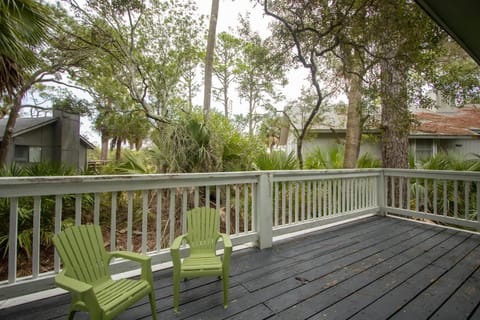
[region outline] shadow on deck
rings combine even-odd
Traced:
[[[161,270],[155,273],[155,281],[158,318],[163,320],[172,319],[370,319],[480,319],[480,235],[397,219],[385,217],[370,217],[275,243],[273,248],[261,251],[255,248],[234,252],[232,258],[229,307],[225,310],[222,305],[221,281],[214,278],[193,279],[182,283],[180,298],[180,315],[174,315],[172,307],[172,269]],[[68,294],[0,310],[0,319],[66,319],[70,298]],[[151,319],[148,301],[144,299],[122,314],[116,319]],[[88,314],[78,312],[74,319],[88,319]]]

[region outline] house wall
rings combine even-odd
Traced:
[[[41,147],[41,161],[52,162],[57,161],[56,152],[59,146],[55,138],[55,123],[53,123],[42,127],[28,132],[19,136],[17,136],[12,139],[12,143],[10,143],[7,163],[11,163],[14,159],[15,155],[15,146]]]
[[[451,140],[443,140],[441,144],[445,146],[445,148],[449,153],[453,153],[457,155],[466,159],[479,159],[474,154],[480,155],[480,139],[453,139]]]
[[[476,154],[480,155],[480,139],[464,139],[460,138],[452,139],[443,139],[421,138],[411,138],[410,141],[410,145],[415,155],[415,161],[420,160],[419,158],[422,152],[418,150],[419,148],[428,149],[430,146],[430,155],[434,155],[438,153],[448,153],[464,159],[479,159],[474,155]]]
[[[459,138],[453,139],[412,138],[409,139],[409,144],[412,151],[416,154],[417,140],[419,146],[430,145],[431,149],[430,155],[433,155],[442,152],[447,152],[458,156],[465,159],[479,159],[474,155],[480,155],[480,139],[473,139],[469,137],[463,139]],[[345,133],[336,133],[336,139],[333,135],[333,133],[318,133],[305,140],[303,144],[303,152],[304,160],[312,152],[319,147],[325,150],[329,150],[337,144],[339,140],[343,142],[345,141]],[[367,139],[362,140],[359,157],[368,152],[371,157],[381,159],[381,145],[379,139]],[[287,145],[287,152],[296,152],[296,143],[292,138]]]
[[[335,138],[332,133],[319,133],[304,140],[303,147],[303,155],[305,159],[308,155],[319,147],[325,150],[328,150],[332,148],[337,144],[339,140],[343,143],[345,140],[345,133],[341,133],[337,133]],[[381,146],[378,139],[364,139],[360,147],[359,157],[367,153],[372,157],[380,159],[381,157]],[[291,140],[287,145],[287,153],[292,152],[296,152],[296,144],[294,140]]]
[[[80,144],[78,162],[78,168],[81,169],[86,169],[87,167],[87,148],[82,144]]]

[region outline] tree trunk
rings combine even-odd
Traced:
[[[384,168],[408,168],[408,138],[410,126],[410,115],[407,104],[406,73],[401,68],[393,66],[389,63],[382,63],[381,93],[382,103],[382,127],[383,131],[382,140],[382,159]]]
[[[228,85],[223,89],[224,101],[224,110],[225,118],[229,119],[228,118],[229,116],[228,103],[229,105],[228,90]]]
[[[205,75],[204,98],[204,116],[206,122],[209,118],[211,99],[212,81],[213,63],[215,46],[216,34],[216,30],[219,7],[219,0],[212,0],[212,5],[210,19],[208,35],[206,56],[205,67]]]
[[[4,167],[6,164],[8,153],[9,148],[15,125],[19,113],[20,105],[15,102],[10,112],[7,122],[4,134],[2,140],[0,144],[0,167]]]
[[[299,164],[299,169],[303,170],[304,162],[302,150],[303,146],[303,137],[299,137],[298,139],[297,137],[297,142],[296,147],[297,157]]]
[[[108,152],[108,146],[109,138],[103,131],[101,134],[101,160],[107,160]]]
[[[346,131],[345,152],[343,168],[355,168],[357,160],[359,155],[362,131],[361,116],[361,87],[362,81],[361,77],[356,74],[350,74],[350,87],[348,92],[348,96],[349,104],[348,102],[347,124]]]
[[[116,156],[115,158],[117,162],[120,161],[121,157],[121,153],[122,139],[118,138],[117,137],[116,144]]]
[[[25,86],[14,96],[12,104],[13,104],[12,108],[10,111],[5,130],[2,140],[0,143],[0,168],[6,165],[7,157],[10,144],[17,118],[18,118],[21,107],[21,103],[24,96],[27,91],[31,86],[31,84]]]
[[[404,68],[400,67],[396,64],[387,61],[382,63],[381,70],[381,86],[382,114],[381,118],[383,134],[382,135],[382,160],[384,168],[408,168],[408,138],[410,126],[410,116],[407,103],[406,72]],[[386,181],[387,185],[387,194],[394,194],[394,204],[391,197],[387,197],[388,201],[387,205],[399,206],[399,184],[399,179],[395,179],[392,191],[392,183],[390,180]],[[406,190],[403,190],[403,194],[406,194]],[[403,183],[405,189],[407,184]]]

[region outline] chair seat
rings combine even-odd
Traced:
[[[181,268],[182,271],[217,271],[221,272],[223,267],[222,261],[220,257],[216,256],[207,256],[209,257],[201,256],[191,256],[186,258],[185,258]]]
[[[144,281],[125,279],[119,280],[110,280],[94,288],[95,293],[100,307],[106,315],[114,314],[118,311],[123,310],[125,305],[130,305],[139,300],[148,293],[150,289],[148,281]]]

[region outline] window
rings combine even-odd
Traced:
[[[14,160],[17,162],[22,162],[37,163],[41,161],[41,154],[42,148],[40,147],[33,147],[18,145],[16,145],[15,148]]]
[[[15,153],[14,160],[17,162],[28,162],[28,150],[29,152],[28,146],[22,146],[16,145],[15,148]]]
[[[42,148],[40,147],[30,147],[29,150],[29,162],[32,163],[36,163],[41,162],[41,152]]]
[[[417,161],[432,157],[436,153],[434,149],[435,149],[434,143],[433,140],[429,139],[418,139],[416,140],[415,149],[415,157]]]

